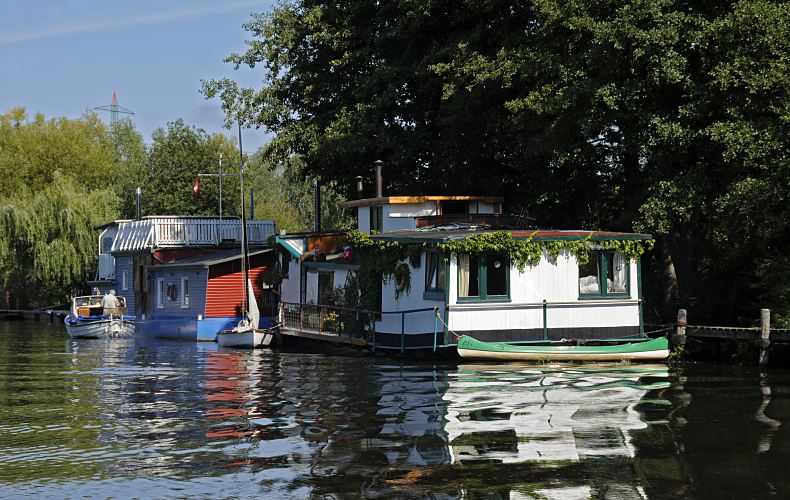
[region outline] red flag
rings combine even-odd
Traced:
[[[199,188],[199,182],[200,184],[199,178],[195,178],[194,183],[193,190],[192,188],[193,194],[195,199],[198,199],[200,197]]]

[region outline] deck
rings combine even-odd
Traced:
[[[240,244],[242,237],[242,225],[239,219],[221,219],[214,217],[192,217],[163,216],[145,218],[141,220],[121,222],[112,247],[112,252],[135,251],[147,249],[219,246],[225,244]],[[275,221],[271,220],[248,220],[247,225],[247,237],[249,245],[266,245],[269,237],[276,233]]]

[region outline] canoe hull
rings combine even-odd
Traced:
[[[667,339],[661,338],[645,341],[627,343],[616,345],[592,346],[568,346],[564,345],[550,346],[526,346],[501,343],[492,343],[478,341],[465,335],[459,341],[457,348],[459,356],[465,359],[500,361],[620,361],[624,360],[635,361],[658,361],[666,359],[669,355],[669,347]]]

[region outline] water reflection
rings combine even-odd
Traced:
[[[790,378],[782,372],[757,373],[726,367],[692,366],[677,374],[660,365],[451,365],[397,362],[393,359],[218,349],[211,345],[141,339],[69,341],[61,328],[7,331],[0,322],[0,497],[97,497],[134,495],[145,498],[194,496],[288,498],[428,497],[433,498],[641,498],[788,496],[790,480],[784,471],[790,452],[788,389]]]

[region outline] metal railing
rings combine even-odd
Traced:
[[[173,217],[153,217],[148,219],[122,223],[113,244],[113,251],[121,251],[138,250],[146,248],[158,248],[192,246],[213,246],[226,242],[241,243],[241,221],[237,219],[195,218]],[[249,243],[253,245],[265,244],[270,236],[276,233],[275,223],[271,220],[247,220],[247,235]]]
[[[436,351],[438,316],[436,307],[396,311],[375,311],[337,306],[321,305],[305,303],[296,303],[280,302],[279,324],[281,328],[330,337],[342,336],[364,338],[370,343],[373,351],[377,349],[399,349],[401,353],[411,349],[425,349],[433,347]],[[434,320],[433,345],[417,346],[406,346],[406,316],[425,312],[432,312]],[[385,346],[377,343],[375,323],[382,320],[385,315],[393,315],[400,316],[400,346]]]

